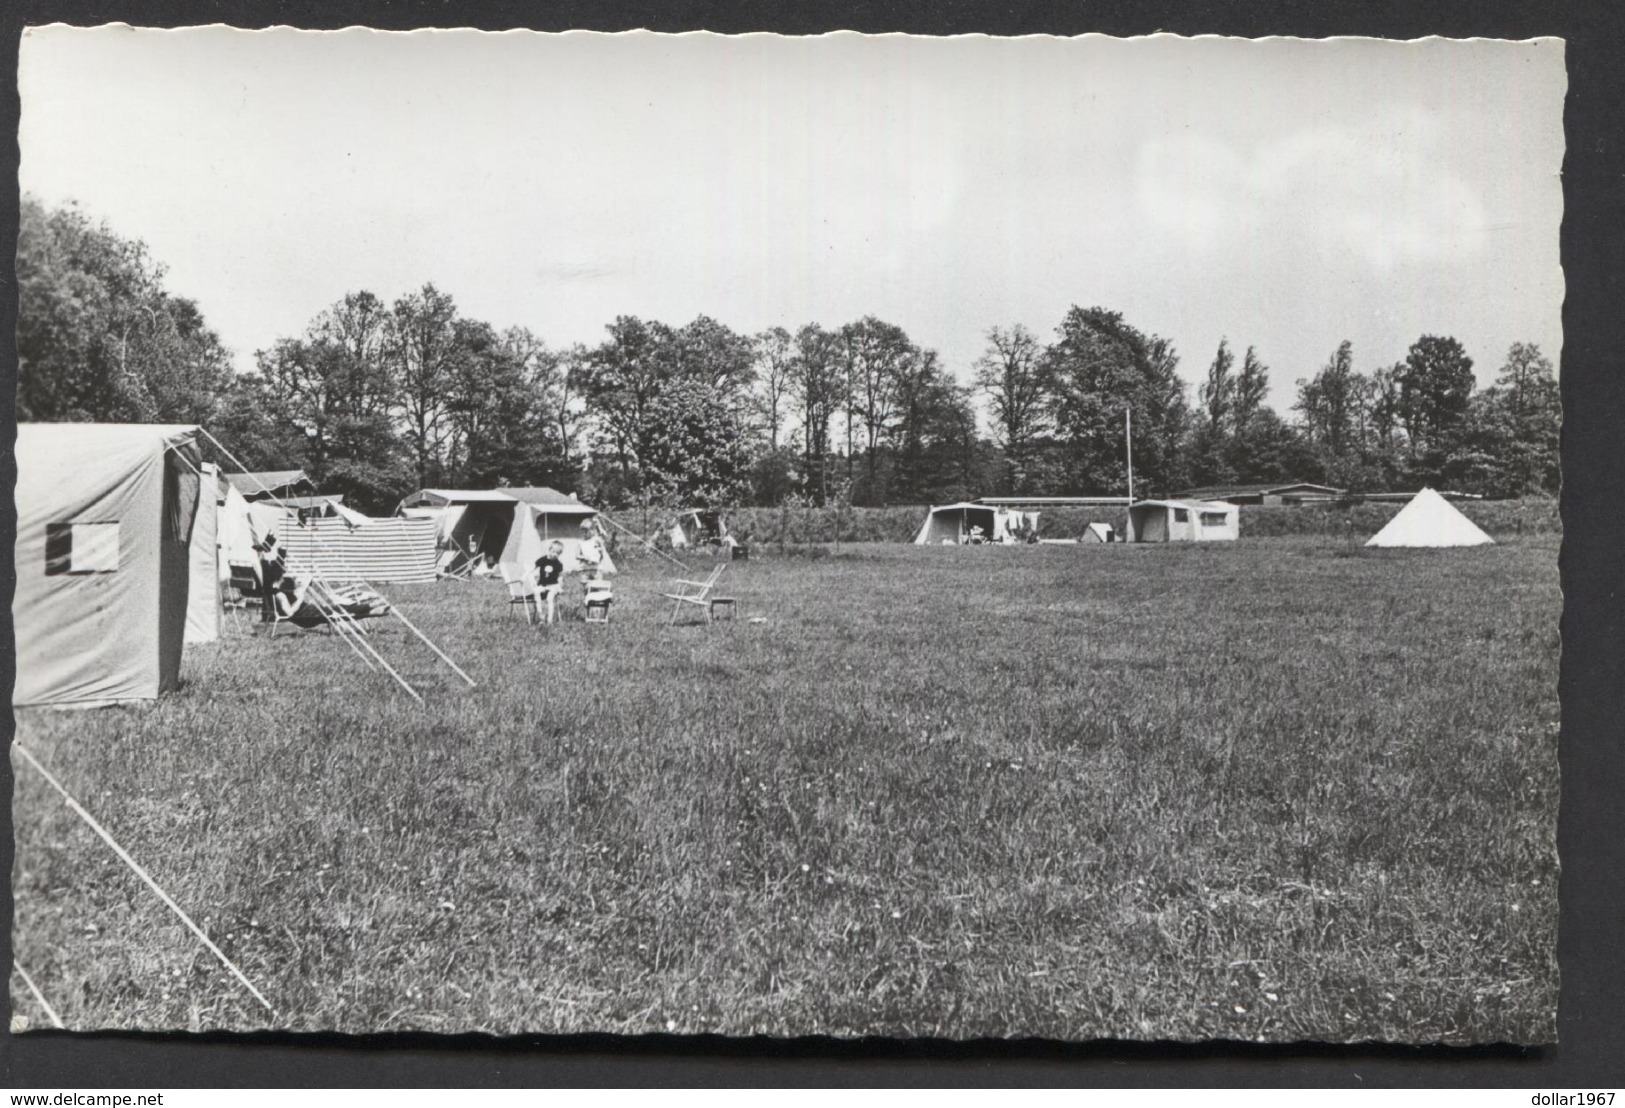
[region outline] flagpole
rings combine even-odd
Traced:
[[[1129,501],[1132,505],[1134,496],[1133,489],[1132,446],[1132,433],[1131,410],[1125,408],[1125,444],[1127,464],[1127,491]]]

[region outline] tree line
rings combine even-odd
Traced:
[[[1124,412],[1133,413],[1135,490],[1163,494],[1194,485],[1310,480],[1362,492],[1433,484],[1497,497],[1557,492],[1560,404],[1553,366],[1534,344],[1514,343],[1492,388],[1477,390],[1471,360],[1455,338],[1422,335],[1402,362],[1358,373],[1347,341],[1311,376],[1298,380],[1292,420],[1269,408],[1270,370],[1250,345],[1240,356],[1222,339],[1194,396],[1181,379],[1174,345],[1103,307],[1070,308],[1047,342],[1022,325],[992,326],[966,385],[898,325],[870,316],[830,328],[817,323],[744,335],[705,315],[683,325],[618,316],[598,343],[556,347],[522,326],[501,327],[463,315],[452,297],[430,283],[390,303],[365,290],[345,294],[304,328],[255,354],[253,371],[241,373],[194,303],[164,290],[164,269],[145,249],[72,206],[54,210],[24,198],[19,242],[18,411],[21,419],[204,423],[252,467],[306,469],[320,487],[380,512],[414,488],[550,484],[607,506],[941,503],[970,496],[1118,494],[1125,486]]]

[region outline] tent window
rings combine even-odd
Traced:
[[[1176,508],[1174,511],[1174,521],[1180,523],[1188,522],[1188,510],[1181,508]]]
[[[1225,513],[1219,512],[1202,512],[1200,515],[1200,522],[1203,527],[1223,527],[1226,523],[1226,517]]]
[[[46,529],[46,576],[116,572],[119,567],[119,522],[48,523]]]

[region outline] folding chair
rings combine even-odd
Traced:
[[[257,615],[263,608],[265,593],[256,570],[251,566],[239,563],[230,563],[229,570],[228,592],[223,592],[222,599],[223,605],[238,620],[245,620],[251,613]]]
[[[534,575],[527,571],[515,572],[506,564],[499,564],[499,571],[508,591],[510,612],[514,611],[514,606],[522,606],[528,621],[533,624],[539,621],[550,623],[555,619],[558,587],[541,588],[536,584]]]
[[[707,625],[713,621],[715,609],[719,606],[726,606],[731,620],[735,616],[735,598],[711,595],[728,563],[718,563],[704,582],[699,582],[677,579],[676,583],[684,587],[676,593],[662,594],[663,598],[673,600],[674,604],[670,624],[675,625],[685,605],[698,607],[703,614]]]
[[[366,634],[367,630],[359,621],[387,614],[389,609],[386,601],[369,590],[361,590],[366,596],[357,596],[355,589],[348,595],[319,581],[310,581],[298,594],[297,599],[285,612],[281,603],[273,605],[274,617],[270,627],[270,637],[276,637],[282,627],[291,627],[297,630],[326,630],[331,635],[335,621],[343,620],[357,633]]]

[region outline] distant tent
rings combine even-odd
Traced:
[[[685,549],[691,546],[709,543],[720,543],[730,535],[726,511],[712,509],[683,509],[678,511],[668,533],[673,549]]]
[[[218,507],[214,491],[218,486],[218,467],[212,463],[203,463],[201,467],[202,479],[189,550],[189,575],[188,599],[184,642],[189,643],[215,642],[219,639],[222,610],[221,603],[217,533]]]
[[[1086,526],[1083,536],[1084,541],[1107,543],[1114,541],[1115,531],[1111,524],[1100,522],[1091,522]]]
[[[1018,541],[1018,533],[1027,527],[1036,533],[1038,513],[1013,510],[979,503],[958,503],[932,508],[913,542],[917,545],[961,544],[972,541],[973,537],[989,543],[1013,543]]]
[[[192,531],[201,490],[201,461],[195,425],[20,424],[14,451],[17,461],[14,620],[17,661],[13,705],[91,706],[152,698],[177,687],[187,620]]]
[[[472,562],[497,562],[505,548],[514,519],[516,502],[513,497],[493,490],[426,489],[418,491],[405,498],[397,508],[397,515],[408,518],[433,518],[437,526],[437,540],[442,550],[453,550],[458,554],[457,566]]]
[[[1369,547],[1453,547],[1492,544],[1493,540],[1432,488],[1424,488],[1375,535],[1365,545]]]
[[[598,510],[582,503],[574,497],[546,487],[504,487],[497,490],[532,508],[528,521],[544,545],[558,540],[564,547],[563,559],[567,572],[582,569],[584,562],[581,553],[582,544],[588,537],[596,540],[601,557],[599,568],[601,573],[612,574],[617,570],[604,547],[596,525],[590,528],[582,526],[598,520]],[[534,565],[534,557],[526,568]]]
[[[585,537],[596,535],[596,528],[589,532],[581,524],[598,519],[599,511],[566,494],[544,487],[514,487],[492,490],[422,489],[402,500],[397,513],[404,517],[432,518],[436,521],[441,549],[457,551],[462,561],[510,562],[517,552],[533,548],[529,538],[520,534],[516,539],[514,528],[521,521],[528,525],[540,545],[523,568],[529,569],[540,556],[540,546],[553,541],[563,542],[566,571],[578,570],[584,563],[578,555]],[[600,565],[602,573],[614,573],[615,567],[606,552]],[[521,504],[531,510],[521,512]]]
[[[1221,501],[1206,501],[1144,500],[1131,505],[1128,511],[1127,541],[1137,543],[1174,541],[1230,541],[1239,538],[1239,509],[1236,505]]]

